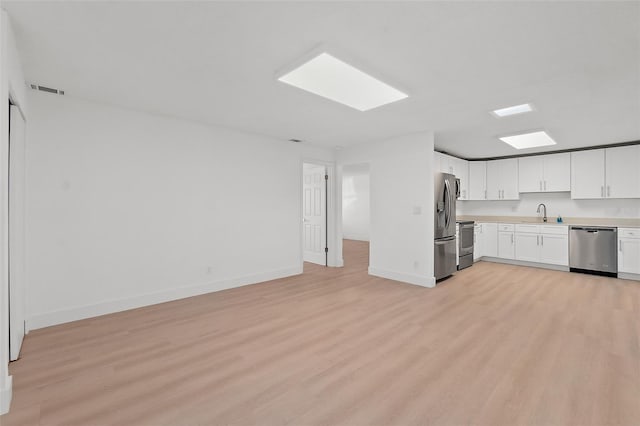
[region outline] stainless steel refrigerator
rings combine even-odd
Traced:
[[[445,173],[437,173],[435,176],[435,203],[434,208],[435,212],[434,243],[434,273],[437,281],[452,274],[457,269],[456,260],[456,200],[459,195],[459,181],[454,175]]]

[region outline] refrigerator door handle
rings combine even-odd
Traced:
[[[448,237],[436,240],[435,241],[435,245],[442,245],[448,243],[455,240],[455,236],[451,236],[453,237]]]
[[[451,207],[451,190],[449,182],[446,178],[444,182],[445,184],[445,205],[446,203],[445,210],[445,228],[448,228],[450,223]]]

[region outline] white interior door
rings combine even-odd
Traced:
[[[12,105],[10,113],[9,162],[9,300],[10,322],[9,332],[10,360],[18,359],[25,332],[25,313],[26,309],[25,296],[25,123],[19,108]]]
[[[325,166],[314,165],[305,163],[303,169],[303,257],[304,261],[325,265],[326,259],[325,249],[326,245],[326,211],[325,206],[326,200],[325,181],[326,171]]]

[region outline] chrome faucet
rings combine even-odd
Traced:
[[[547,212],[546,205],[541,203],[541,204],[538,205],[537,209],[537,213],[540,213],[540,208],[543,207],[543,222],[547,223]]]

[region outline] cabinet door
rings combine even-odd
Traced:
[[[540,237],[541,250],[540,251],[540,262],[544,263],[564,266],[568,266],[568,235],[560,235],[542,234]]]
[[[498,257],[498,227],[497,223],[482,223],[482,234],[483,256],[494,257]]]
[[[483,245],[482,224],[476,224],[474,228],[474,253],[473,255],[474,261],[478,259],[483,256]]]
[[[543,172],[543,161],[541,156],[534,156],[530,157],[523,157],[518,159],[519,192],[543,192],[543,183],[544,179]]]
[[[606,174],[606,198],[640,198],[640,145],[633,145],[624,147],[608,148],[605,150],[606,164],[605,168]]]
[[[500,167],[499,160],[486,161],[486,192],[488,200],[497,200],[501,199],[502,189],[500,185]]]
[[[640,274],[640,239],[619,238],[618,244],[618,271],[626,273]]]
[[[450,157],[444,154],[434,151],[434,171],[437,173],[452,173],[453,170],[450,164]]]
[[[469,191],[468,186],[469,179],[468,178],[469,173],[468,166],[468,161],[461,159],[455,158],[453,162],[454,166],[454,175],[460,179],[460,200],[468,200]]]
[[[560,153],[560,154],[543,155],[543,177],[542,186],[544,192],[554,192],[571,191],[571,157],[570,153]],[[523,185],[521,181],[519,185]]]
[[[514,259],[515,255],[514,244],[514,232],[498,232],[498,255],[497,257],[505,259]]]
[[[509,200],[519,200],[518,167],[518,159],[507,159],[505,160],[499,160],[500,166],[500,177],[502,193],[502,199]]]
[[[469,194],[468,200],[486,200],[486,161],[469,161],[469,182],[468,184]]]
[[[536,233],[515,233],[515,258],[518,260],[536,262],[540,262],[540,247],[539,242],[540,236]]]
[[[440,170],[443,174],[444,173],[454,174],[454,158],[449,156],[445,154],[439,154],[441,155],[440,160]]]
[[[434,174],[441,172],[440,167],[441,169],[441,154],[438,152],[434,151],[433,160],[433,170]]]
[[[571,198],[576,199],[595,199],[604,198],[605,180],[605,174],[604,170],[605,164],[605,153],[604,149],[599,149],[595,150],[590,150],[571,152]]]

